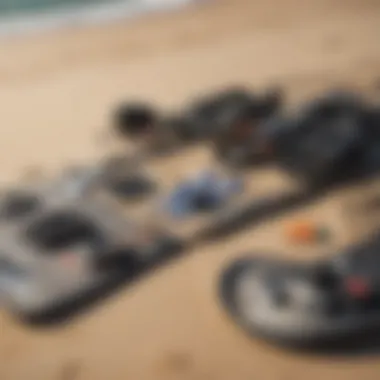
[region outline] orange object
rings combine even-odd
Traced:
[[[311,222],[297,222],[290,225],[286,232],[287,232],[287,236],[291,242],[299,244],[312,243],[318,240],[319,236],[319,228]]]

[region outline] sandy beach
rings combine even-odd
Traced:
[[[178,107],[190,97],[231,84],[243,83],[261,89],[269,85],[282,85],[288,91],[291,104],[329,87],[343,85],[373,93],[380,76],[380,0],[219,0],[190,6],[186,9],[144,16],[131,20],[104,25],[53,31],[45,34],[0,39],[0,168],[3,181],[16,180],[31,166],[53,172],[66,163],[84,162],[101,156],[110,148],[102,132],[107,128],[111,106],[123,99],[134,98],[151,100],[164,108]],[[347,194],[337,193],[295,213],[291,217],[310,217],[328,224],[335,236],[330,246],[294,249],[281,238],[281,229],[286,218],[271,221],[220,243],[205,247],[161,269],[132,287],[121,291],[67,325],[49,329],[34,329],[20,324],[4,312],[0,312],[0,380],[7,380],[178,380],[296,380],[307,379],[377,380],[380,372],[379,355],[357,355],[349,357],[310,357],[279,351],[248,338],[228,319],[216,301],[216,281],[223,266],[239,253],[254,249],[268,249],[290,257],[305,259],[328,252],[351,241],[353,236],[342,216],[342,208]],[[181,160],[184,172],[198,164],[194,155],[191,160]],[[167,172],[174,168],[168,163]]]

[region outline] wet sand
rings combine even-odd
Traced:
[[[84,161],[103,155],[109,147],[100,132],[106,128],[110,109],[113,104],[129,96],[152,100],[164,107],[176,107],[192,95],[233,83],[246,83],[259,89],[271,84],[283,84],[293,102],[334,85],[343,84],[370,91],[376,78],[380,78],[380,2],[376,0],[293,0],[273,1],[225,0],[162,15],[151,15],[132,22],[52,33],[0,42],[0,167],[4,181],[21,177],[26,166],[43,167],[52,172],[66,162]],[[341,191],[306,208],[240,233],[222,242],[213,244],[193,252],[99,304],[67,325],[48,329],[34,329],[22,325],[4,313],[0,313],[0,380],[101,380],[105,379],[140,380],[250,380],[256,378],[266,380],[311,379],[353,379],[374,380],[378,378],[380,363],[378,354],[335,357],[313,357],[283,352],[250,339],[231,322],[217,303],[216,284],[220,271],[233,257],[250,250],[269,250],[285,256],[306,259],[331,251],[359,237],[346,207],[351,195],[349,191]],[[294,218],[311,218],[329,227],[333,233],[332,241],[316,247],[294,247],[287,242],[283,233],[284,225]],[[190,171],[197,163],[194,157],[186,165]]]

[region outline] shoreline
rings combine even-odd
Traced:
[[[114,0],[106,4],[95,4],[78,6],[61,9],[51,10],[35,13],[32,12],[20,15],[0,17],[0,38],[36,34],[52,30],[63,29],[74,27],[81,27],[111,23],[123,20],[127,20],[144,14],[148,14],[152,12],[163,12],[171,10],[175,10],[200,0],[167,0],[163,2],[155,0],[141,0],[137,2],[129,0]]]

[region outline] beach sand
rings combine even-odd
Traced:
[[[332,86],[345,84],[374,93],[374,83],[380,76],[380,2],[376,0],[220,0],[165,14],[145,16],[135,20],[94,27],[59,30],[51,33],[0,41],[0,170],[4,181],[20,178],[28,167],[40,167],[52,172],[66,163],[84,162],[104,154],[109,146],[102,132],[107,126],[110,109],[117,102],[130,97],[151,100],[164,107],[175,107],[198,93],[219,88],[232,83],[243,83],[259,88],[279,84],[286,88],[292,102]],[[380,361],[377,355],[342,357],[311,357],[279,351],[248,338],[226,316],[217,303],[216,286],[218,275],[228,261],[243,251],[269,249],[285,256],[306,259],[332,250],[354,239],[353,226],[342,217],[344,204],[351,197],[347,193],[338,193],[286,218],[311,218],[325,224],[333,231],[333,242],[323,247],[292,247],[283,239],[282,228],[287,219],[281,218],[190,254],[101,303],[67,326],[52,329],[34,329],[22,325],[4,313],[0,314],[0,379],[5,380],[149,380],[248,380],[349,379],[376,380],[380,371]],[[189,169],[197,165],[195,157],[187,161]]]

